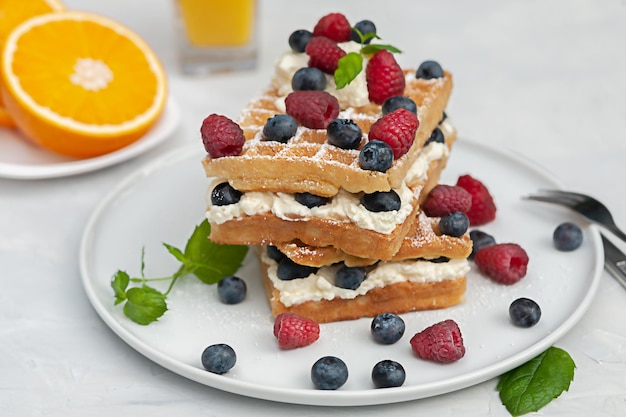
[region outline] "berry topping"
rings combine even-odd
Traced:
[[[395,361],[391,360],[382,360],[373,367],[371,375],[372,381],[377,388],[386,388],[402,386],[406,378],[406,372],[402,365]]]
[[[431,79],[442,78],[444,74],[443,70],[441,66],[438,62],[434,61],[424,61],[418,68],[416,72],[416,78],[421,79],[425,79],[429,80]]]
[[[533,326],[539,322],[541,315],[541,310],[538,304],[533,300],[526,298],[519,298],[512,302],[509,308],[509,315],[511,320],[514,325],[527,328]]]
[[[369,61],[366,67],[366,79],[369,96],[369,100],[377,104],[381,104],[388,98],[394,96],[403,94],[405,86],[405,77],[403,71],[396,61],[392,53],[384,49],[375,53]]]
[[[472,241],[472,251],[468,258],[473,261],[476,253],[482,248],[496,243],[495,238],[491,235],[484,232],[480,230],[472,230],[469,234]]]
[[[472,197],[463,187],[440,184],[434,187],[429,193],[423,206],[423,210],[428,217],[440,217],[457,211],[464,213],[470,209],[472,202]]]
[[[360,201],[360,202],[368,211],[375,212],[382,212],[395,210],[399,210],[401,206],[401,201],[399,196],[393,189],[387,192],[377,191],[370,194],[364,194]]]
[[[393,344],[402,338],[405,331],[405,324],[401,317],[392,313],[383,313],[375,316],[371,323],[371,334],[375,341],[382,344]]]
[[[287,113],[296,119],[302,125],[308,128],[315,129],[326,129],[331,121],[337,118],[339,111],[339,104],[337,99],[329,93],[322,91],[296,91],[289,94],[285,99],[286,109]]]
[[[429,145],[431,143],[445,143],[445,138],[443,133],[439,128],[435,128],[428,139],[427,140],[424,145],[425,146]]]
[[[288,43],[290,47],[294,52],[301,53],[305,52],[305,49],[309,41],[313,36],[313,35],[309,30],[300,29],[293,32],[289,37]]]
[[[355,290],[359,287],[366,277],[366,273],[364,268],[360,267],[349,267],[343,264],[337,271],[335,275],[335,286],[341,288]]]
[[[345,42],[350,40],[351,26],[348,20],[343,14],[337,13],[331,13],[324,16],[318,21],[313,30],[314,36],[324,36],[336,42]]]
[[[346,55],[346,52],[342,49],[333,41],[327,37],[319,36],[315,36],[309,40],[305,50],[309,57],[308,66],[317,68],[326,73],[332,75],[337,69],[339,59]]]
[[[457,185],[463,188],[471,194],[472,198],[472,204],[470,209],[466,213],[470,221],[470,226],[476,226],[485,224],[495,219],[496,215],[496,207],[492,196],[486,186],[480,181],[468,175],[461,175],[457,181]]]
[[[330,200],[330,198],[316,195],[307,192],[295,193],[295,200],[299,203],[309,208],[311,208],[326,205]]]
[[[364,145],[359,154],[359,164],[362,169],[374,171],[385,172],[392,166],[394,157],[392,148],[386,143],[379,140],[371,140]]]
[[[211,373],[220,374],[224,374],[234,366],[236,362],[236,353],[228,344],[216,344],[207,347],[203,352],[201,356],[201,362],[204,368]]]
[[[317,360],[313,365],[311,369],[311,380],[316,388],[322,390],[335,390],[344,385],[348,378],[348,368],[344,361],[334,356],[326,356]]]
[[[457,324],[454,320],[450,319],[437,323],[417,333],[411,338],[410,342],[413,352],[420,358],[437,362],[448,363],[456,361],[463,357],[465,353],[465,348],[463,344],[463,339],[459,328]]]
[[[361,43],[361,38],[357,32],[354,29],[358,30],[360,34],[364,36],[370,34],[374,34],[375,36],[377,30],[375,25],[372,21],[368,20],[362,20],[355,24],[354,28],[351,31],[350,36],[350,40],[355,41],[353,42]],[[370,36],[365,39],[363,43],[368,45],[371,41],[372,37]]]
[[[362,137],[362,132],[360,128],[353,120],[347,119],[335,119],[327,126],[327,132],[328,142],[335,146],[344,149],[355,149],[359,147]]]
[[[215,114],[211,114],[203,120],[201,128],[201,136],[205,149],[212,158],[217,158],[227,156],[234,156],[239,155],[245,142],[245,137],[243,131],[239,125],[230,119],[224,116]]]
[[[268,119],[263,129],[263,139],[271,141],[277,141],[283,143],[287,143],[287,141],[295,135],[298,126],[296,120],[291,116],[287,114],[278,114],[273,117]]]
[[[241,278],[234,276],[228,276],[219,281],[217,288],[218,297],[223,304],[237,304],[241,302],[245,299],[247,291],[246,283]]]
[[[475,254],[474,261],[478,268],[481,272],[495,281],[507,285],[516,283],[526,275],[529,259],[527,254],[523,248],[517,244],[511,243],[501,243],[487,246],[482,248]]]
[[[327,83],[326,77],[320,69],[313,67],[305,67],[297,70],[292,77],[291,86],[294,91],[305,90],[317,90],[322,91],[326,89]]]
[[[440,220],[438,225],[439,229],[442,234],[454,237],[460,237],[468,230],[469,226],[469,220],[465,214],[458,211],[456,211],[449,214],[444,215]]]
[[[405,96],[398,95],[387,98],[383,103],[382,106],[382,114],[384,115],[392,112],[400,108],[403,108],[411,112],[417,116],[417,106],[415,102],[410,98]]]
[[[320,327],[318,323],[308,318],[290,312],[286,312],[278,315],[275,319],[273,329],[273,334],[277,339],[279,347],[283,349],[292,349],[307,346],[318,340],[320,333]]]
[[[576,224],[569,222],[564,222],[555,229],[553,233],[553,240],[555,248],[561,251],[572,251],[578,248],[582,244],[583,236],[581,228]]]
[[[369,140],[380,140],[390,145],[393,151],[395,160],[404,155],[411,147],[414,141],[419,122],[416,116],[408,110],[401,108],[381,117],[370,128],[368,136]]]
[[[277,269],[277,277],[281,280],[285,281],[300,278],[304,278],[318,271],[318,268],[304,265],[297,264],[289,258],[286,257],[279,261]]]
[[[223,206],[237,203],[240,199],[243,194],[239,191],[233,188],[228,182],[224,182],[219,184],[215,186],[211,193],[211,203],[216,206]]]

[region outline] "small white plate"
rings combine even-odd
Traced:
[[[111,153],[96,157],[85,159],[79,159],[67,157],[50,152],[28,141],[18,130],[5,128],[0,129],[0,178],[6,178],[28,180],[62,177],[75,175],[93,171],[117,164],[135,157],[151,149],[162,142],[170,136],[178,124],[180,116],[177,104],[170,98],[167,103],[162,115],[152,128],[139,140],[123,148]]]
[[[466,299],[461,305],[441,310],[403,314],[408,330],[397,344],[386,346],[377,344],[370,338],[370,318],[322,325],[320,339],[308,347],[286,351],[278,349],[272,331],[273,322],[259,277],[259,266],[253,256],[249,256],[238,274],[248,283],[248,296],[242,304],[225,306],[217,300],[216,287],[203,284],[193,276],[179,280],[168,298],[169,309],[159,321],[147,326],[137,325],[123,315],[121,306],[115,306],[109,279],[120,268],[133,276],[140,275],[141,251],[145,247],[145,276],[160,277],[175,272],[179,265],[160,244],[165,242],[182,249],[194,228],[203,218],[207,180],[200,165],[203,153],[200,145],[174,152],[140,170],[121,183],[100,205],[86,227],[80,251],[80,264],[84,288],[96,311],[117,335],[140,353],[173,372],[203,384],[242,395],[290,403],[337,406],[383,404],[432,396],[464,388],[498,376],[539,354],[553,344],[577,323],[587,309],[596,291],[603,265],[602,249],[598,231],[592,226],[583,226],[585,241],[575,252],[558,252],[552,245],[552,232],[561,221],[576,219],[569,212],[553,206],[523,200],[522,196],[541,188],[559,186],[556,182],[532,164],[489,147],[461,140],[455,146],[441,182],[452,185],[460,174],[468,173],[483,181],[494,195],[498,208],[497,220],[481,228],[494,235],[498,242],[517,242],[526,249],[530,258],[528,274],[522,281],[510,286],[496,284],[473,270],[469,272]],[[462,332],[467,350],[465,357],[455,363],[444,365],[420,360],[413,355],[408,342],[413,334],[434,323],[449,318],[456,320]],[[332,354],[343,359],[349,367],[349,380],[337,391],[316,391],[310,380],[310,367],[319,357]],[[228,343],[236,350],[237,365],[223,376],[202,370],[200,357],[204,347],[216,343]],[[394,359],[406,367],[407,379],[402,388],[374,389],[370,376],[373,365],[382,359]],[[543,316],[536,326],[526,329],[511,325],[508,315],[509,304],[518,297],[530,297],[542,307]],[[164,291],[168,283],[156,283],[156,287]]]

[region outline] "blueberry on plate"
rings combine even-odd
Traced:
[[[443,133],[439,128],[435,128],[428,139],[427,140],[424,145],[425,146],[429,144],[434,142],[437,143],[445,143],[445,138]]]
[[[291,280],[299,278],[304,278],[318,271],[318,268],[309,266],[303,265],[298,264],[289,258],[286,257],[278,263],[277,272],[277,277],[281,280]]]
[[[353,120],[347,119],[335,119],[329,123],[327,130],[328,142],[335,146],[344,149],[355,149],[359,147],[362,137],[362,132],[360,128]]]
[[[381,313],[372,320],[370,328],[372,336],[376,342],[383,344],[393,344],[402,338],[405,331],[405,323],[401,317],[392,313]]]
[[[375,25],[372,21],[368,20],[363,20],[356,23],[354,27],[364,36],[370,33],[375,34],[377,30]],[[350,36],[350,40],[359,43],[362,41],[358,33],[353,29],[352,30]],[[364,41],[364,44],[369,44],[372,38],[370,37]]]
[[[203,367],[208,371],[217,374],[224,374],[234,366],[236,362],[236,353],[228,344],[215,344],[207,347],[203,352],[201,356],[201,362]]]
[[[275,141],[285,143],[295,135],[298,127],[297,122],[293,117],[287,114],[279,114],[268,119],[264,125],[262,134],[264,139],[270,141]]]
[[[223,304],[237,304],[241,302],[245,299],[247,291],[246,283],[241,278],[234,276],[227,276],[218,282],[217,289],[218,297]]]
[[[366,276],[366,272],[364,268],[360,267],[349,267],[343,264],[337,271],[335,275],[335,285],[340,288],[355,290],[359,287],[364,280]]]
[[[442,234],[454,237],[460,237],[468,230],[469,226],[469,221],[468,216],[461,212],[454,212],[444,216],[440,218],[439,225],[439,229]]]
[[[538,304],[533,300],[526,298],[519,298],[512,302],[509,308],[509,315],[513,324],[517,326],[527,328],[533,326],[539,322],[541,315],[541,310]]]
[[[467,259],[473,260],[476,252],[482,248],[496,243],[495,239],[492,235],[480,230],[476,229],[471,231],[470,231],[469,235],[471,240],[473,244],[471,253]]]
[[[293,32],[289,37],[288,42],[290,47],[294,52],[301,53],[305,52],[306,47],[309,41],[313,36],[312,32],[302,29],[300,29]]]
[[[406,372],[402,365],[395,361],[391,360],[382,360],[373,367],[371,375],[372,380],[376,388],[383,388],[398,387],[404,384],[406,377]]]
[[[316,388],[322,390],[335,390],[344,385],[348,378],[348,368],[344,361],[334,356],[324,356],[316,361],[311,368],[311,380]]]
[[[421,63],[416,72],[416,78],[429,80],[431,79],[442,78],[444,74],[443,70],[440,64],[436,61],[428,60]]]
[[[394,111],[400,108],[403,108],[417,115],[417,107],[415,102],[409,97],[399,95],[390,97],[385,100],[382,105],[382,114],[385,115]]]
[[[555,229],[553,233],[553,240],[555,248],[561,251],[572,251],[581,246],[583,239],[583,234],[581,228],[576,224],[569,222],[564,222]]]
[[[228,182],[224,182],[219,184],[215,186],[211,193],[211,203],[216,206],[221,206],[234,204],[238,202],[243,194],[243,193],[233,188]]]
[[[320,196],[306,192],[301,193],[295,193],[295,200],[299,203],[309,208],[317,207],[322,206],[326,204],[330,201],[330,197],[326,197]]]
[[[393,149],[386,143],[379,140],[371,140],[364,145],[359,154],[359,164],[362,169],[381,172],[385,172],[393,165]]]
[[[291,81],[291,86],[294,91],[313,90],[322,91],[326,89],[327,83],[326,77],[322,71],[314,67],[304,67],[297,70],[294,74]]]
[[[399,210],[401,206],[401,201],[399,195],[393,190],[385,192],[376,191],[370,194],[364,194],[360,201],[360,202],[368,211],[375,212],[379,212]]]

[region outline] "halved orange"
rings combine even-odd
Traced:
[[[28,19],[14,29],[6,39],[0,65],[1,86],[6,108],[18,127],[32,140],[51,151],[74,157],[90,157],[105,154],[121,148],[137,140],[148,131],[163,111],[167,96],[167,79],[159,59],[145,41],[129,29],[113,20],[91,13],[75,11],[62,11],[41,15]]]

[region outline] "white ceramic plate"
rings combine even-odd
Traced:
[[[321,339],[308,347],[287,351],[279,351],[272,333],[273,323],[259,278],[257,261],[250,255],[238,275],[248,283],[248,297],[242,304],[226,306],[217,300],[215,287],[200,283],[195,277],[189,276],[177,283],[168,299],[170,309],[159,321],[148,326],[139,326],[125,317],[120,306],[115,306],[110,280],[117,269],[124,269],[133,276],[139,276],[141,251],[145,247],[146,277],[158,277],[173,273],[179,266],[162,246],[161,241],[183,248],[194,227],[202,221],[207,180],[199,163],[203,155],[198,146],[177,151],[151,164],[125,180],[104,200],[88,223],[81,246],[80,261],[84,287],[96,311],[118,336],[143,355],[174,372],[203,384],[242,395],[290,403],[342,406],[390,403],[432,396],[460,389],[493,378],[541,353],[574,326],[588,308],[600,279],[603,263],[599,233],[594,227],[583,226],[585,241],[576,252],[560,253],[552,247],[552,231],[560,222],[575,219],[564,210],[547,205],[523,200],[522,196],[541,188],[558,186],[549,176],[523,160],[473,142],[458,141],[441,182],[453,184],[460,173],[469,173],[485,182],[495,197],[499,211],[497,219],[482,229],[494,235],[499,242],[517,242],[526,249],[530,258],[528,275],[513,286],[498,285],[474,271],[469,272],[466,301],[461,305],[443,310],[403,314],[408,330],[398,343],[386,346],[373,343],[369,331],[371,319],[321,325]],[[461,329],[467,350],[465,357],[455,363],[444,365],[418,360],[410,350],[409,340],[414,333],[447,317],[456,320]],[[338,391],[321,391],[313,388],[309,375],[311,365],[323,355],[334,355],[343,359],[349,367],[349,380]],[[222,376],[204,371],[199,360],[204,347],[215,343],[229,343],[239,357],[235,367]],[[374,389],[370,377],[373,364],[384,359],[393,359],[405,366],[407,378],[404,386],[391,389]],[[525,329],[512,326],[508,317],[509,303],[521,296],[535,299],[543,309],[542,319],[535,327]]]
[[[55,154],[37,146],[26,140],[19,131],[12,129],[0,129],[0,178],[6,178],[28,180],[62,177],[75,175],[97,170],[106,167],[131,159],[151,149],[162,142],[170,136],[178,124],[180,116],[178,107],[171,97],[166,104],[163,114],[150,131],[137,141],[117,151],[102,156],[85,159],[77,159]]]

